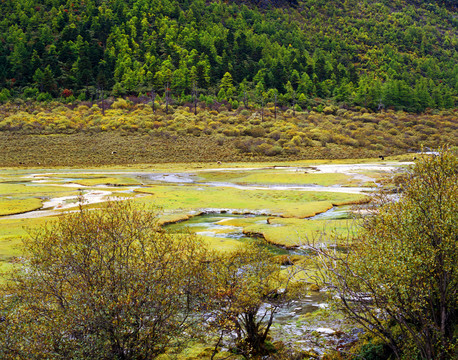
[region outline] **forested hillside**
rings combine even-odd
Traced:
[[[458,92],[458,13],[454,1],[380,0],[217,1],[189,0],[1,0],[0,8],[0,102],[19,97],[24,99],[45,100],[58,97],[67,102],[93,99],[108,96],[156,94],[160,97],[169,96],[177,103],[184,103],[197,94],[201,101],[228,101],[234,109],[244,101],[261,103],[276,100],[281,105],[311,108],[329,101],[336,105],[357,105],[372,109],[391,108],[418,112],[430,108],[455,108]]]

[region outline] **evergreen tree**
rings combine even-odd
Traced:
[[[220,89],[220,93],[221,91],[223,92],[225,96],[224,96],[227,100],[231,100],[234,97],[235,93],[235,87],[233,86],[233,82],[232,75],[228,72],[226,72],[221,80]],[[218,94],[218,98],[220,98],[220,94]]]

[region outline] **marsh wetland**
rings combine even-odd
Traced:
[[[20,238],[35,228],[44,225],[64,212],[76,210],[79,205],[93,207],[109,199],[133,199],[138,203],[153,207],[160,214],[159,221],[172,232],[192,232],[203,238],[211,248],[221,251],[230,251],[247,242],[256,241],[261,242],[278,257],[292,256],[296,259],[288,265],[292,266],[306,254],[302,246],[308,239],[325,238],[327,233],[344,232],[355,221],[354,205],[367,203],[383,178],[390,177],[392,173],[408,163],[396,162],[381,162],[376,160],[356,163],[328,162],[321,161],[280,164],[252,163],[214,164],[183,164],[101,168],[4,169],[0,171],[0,259],[3,269],[11,268],[20,253]],[[320,336],[332,339],[334,333],[344,326],[335,319],[325,319],[325,295],[317,291],[312,291],[278,312],[272,332],[273,339],[280,338],[290,346],[309,350]]]

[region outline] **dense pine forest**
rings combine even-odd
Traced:
[[[455,108],[458,94],[458,15],[454,0],[431,1],[413,0],[309,0],[287,1],[118,0],[1,0],[0,8],[0,102],[16,99],[45,101],[56,99],[69,103],[77,101],[96,100],[105,97],[146,96],[179,104],[189,103],[195,98],[208,104],[217,101],[235,109],[247,103],[272,103],[301,110],[314,109],[320,111],[325,105],[358,106],[373,110],[388,109],[422,112],[429,109]]]

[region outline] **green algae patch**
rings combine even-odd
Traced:
[[[158,185],[147,188],[136,189],[135,192],[152,195],[147,197],[136,199],[140,202],[151,203],[166,210],[180,210],[184,212],[193,210],[204,211],[215,209],[229,209],[234,212],[243,213],[264,214],[300,218],[309,217],[329,209],[334,205],[356,204],[368,201],[365,195],[327,192],[317,192],[267,189],[263,190],[245,190],[227,187],[195,186],[182,186]]]
[[[19,195],[35,195],[37,194],[45,196],[45,195],[57,193],[69,193],[68,189],[60,186],[48,186],[44,185],[44,186],[40,185],[34,186],[27,186],[23,184],[10,184],[0,183],[0,195],[5,196],[12,195],[10,196]]]
[[[312,201],[305,204],[300,203],[294,204],[283,212],[281,216],[289,218],[296,217],[303,218],[312,217],[318,214],[329,210],[333,207],[333,203],[328,201]]]
[[[22,199],[12,198],[8,198],[2,197],[4,198],[0,198],[0,216],[16,214],[22,213],[26,212],[40,209],[42,206],[42,200],[35,198]]]
[[[280,169],[266,170],[264,169],[248,171],[216,171],[200,172],[199,176],[205,179],[205,181],[231,182],[237,184],[255,184],[272,185],[276,184],[287,185],[311,185],[330,186],[334,185],[353,186],[361,184],[351,176],[346,174],[338,173],[308,173],[306,169],[287,169]]]

